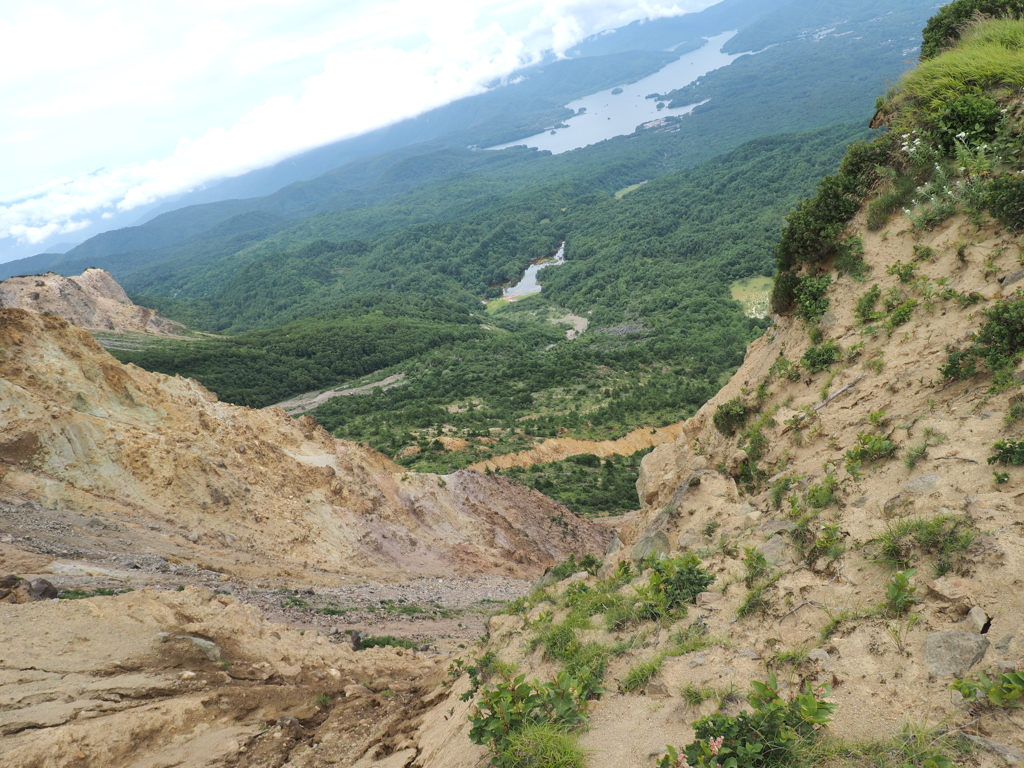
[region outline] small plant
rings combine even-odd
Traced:
[[[780,478],[772,483],[769,495],[771,504],[774,509],[780,509],[783,501],[794,483],[793,478],[786,477]]]
[[[819,346],[812,346],[807,349],[801,359],[801,363],[809,372],[813,373],[821,371],[826,369],[834,363],[840,360],[842,356],[842,350],[838,343],[834,341],[830,341],[824,343]]]
[[[665,656],[659,654],[652,659],[647,661],[638,663],[630,668],[620,684],[621,689],[625,692],[631,692],[643,689],[647,684],[661,669],[664,662]]]
[[[929,262],[933,260],[936,255],[936,250],[928,246],[920,245],[913,245],[913,254],[915,261],[925,261]]]
[[[993,446],[994,454],[987,459],[988,464],[1000,464],[1004,466],[1014,465],[1015,466],[1024,465],[1024,440],[999,440]]]
[[[897,621],[886,626],[887,633],[901,655],[907,655],[906,642],[908,634],[918,622],[921,617],[917,614],[913,614],[901,618]]]
[[[693,552],[677,556],[660,560],[653,563],[647,585],[636,588],[642,604],[642,611],[645,618],[656,620],[685,610],[685,606],[694,602],[698,593],[705,591],[717,578],[700,567],[700,560]]]
[[[681,750],[669,745],[666,755],[658,762],[658,768],[721,766],[732,768],[766,768],[797,764],[796,753],[806,741],[815,739],[831,719],[836,706],[824,700],[832,693],[827,685],[812,690],[810,683],[791,701],[784,700],[779,693],[777,680],[773,672],[767,683],[751,682],[752,691],[747,698],[753,710],[730,717],[720,712],[694,722],[695,740]]]
[[[868,418],[869,423],[879,429],[883,428],[889,421],[889,418],[884,410],[880,410],[871,413]]]
[[[585,571],[592,575],[596,574],[601,565],[601,561],[591,554],[584,555],[577,563],[575,555],[571,553],[568,559],[556,565],[549,570],[549,575],[560,581],[578,572]]]
[[[877,303],[881,296],[881,290],[878,284],[875,284],[859,299],[855,307],[854,314],[862,324],[868,324],[877,320],[879,316],[875,309]]]
[[[474,743],[488,746],[495,756],[492,763],[500,768],[511,768],[517,764],[508,751],[516,744],[516,736],[535,726],[550,726],[564,733],[586,723],[585,703],[587,699],[586,687],[563,671],[549,682],[527,681],[523,675],[484,689],[474,712],[469,715],[471,725],[469,738]]]
[[[702,530],[703,535],[710,538],[714,536],[720,526],[720,522],[716,520],[710,520],[704,527]]]
[[[879,558],[894,568],[902,570],[910,568],[913,560],[918,551],[934,555],[934,568],[938,576],[961,566],[967,551],[977,536],[977,530],[968,518],[950,514],[942,514],[931,518],[904,518],[889,522],[879,539],[880,546]]]
[[[768,590],[774,585],[776,578],[765,583],[750,589],[748,593],[737,609],[737,617],[742,618],[765,611],[771,607],[773,600],[771,595]]]
[[[1009,427],[1024,418],[1024,397],[1018,395],[1013,397],[1010,401],[1007,413],[1004,419],[1004,423]]]
[[[845,467],[850,474],[854,474],[864,462],[870,462],[889,457],[897,450],[898,446],[892,441],[880,434],[874,433],[859,433],[854,448],[847,450],[845,456]]]
[[[809,323],[816,323],[829,308],[830,302],[827,292],[829,287],[832,283],[832,276],[827,274],[820,277],[808,276],[801,278],[794,291],[797,305],[797,315]]]
[[[1015,671],[1001,674],[991,679],[982,672],[976,680],[966,679],[956,679],[950,687],[960,693],[965,701],[976,702],[983,698],[985,705],[1002,708],[1018,708],[1024,705],[1024,663],[1018,661]]]
[[[326,707],[330,705],[330,696],[325,693],[321,693],[316,696],[316,701],[320,706]]]
[[[695,707],[708,700],[714,699],[718,694],[717,690],[711,687],[703,686],[705,687],[698,686],[691,683],[685,686],[681,689],[680,694],[687,703]]]
[[[893,264],[889,265],[886,269],[886,274],[892,276],[896,276],[901,283],[909,283],[913,281],[916,275],[917,265],[913,263],[904,264],[898,260]]]
[[[1009,473],[994,471],[993,473],[994,479],[995,484],[1004,484],[1008,482],[1010,478]]]
[[[724,436],[730,436],[746,423],[749,415],[749,409],[740,398],[734,398],[729,401],[718,406],[713,417],[713,423],[716,429]]]
[[[886,598],[884,609],[888,615],[895,617],[904,615],[920,598],[916,596],[916,587],[911,586],[910,580],[914,573],[914,568],[895,572],[887,587]]]
[[[745,547],[743,561],[746,571],[744,582],[748,589],[753,587],[754,584],[768,575],[770,571],[770,567],[763,553],[758,551],[753,547]]]

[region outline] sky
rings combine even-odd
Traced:
[[[198,187],[211,180],[245,173],[308,149],[353,136],[483,91],[488,83],[539,60],[547,50],[560,55],[587,36],[644,18],[657,18],[701,10],[718,0],[310,0],[167,0],[158,4],[133,0],[4,0],[0,37],[0,246],[75,240],[74,233],[113,216]]]

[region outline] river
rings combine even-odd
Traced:
[[[632,134],[639,125],[661,118],[689,114],[698,104],[675,109],[657,109],[658,100],[644,98],[650,93],[664,94],[694,82],[709,72],[729,65],[742,54],[726,54],[721,51],[722,46],[735,35],[737,31],[730,31],[707,39],[707,43],[700,49],[683,55],[657,72],[635,83],[599,92],[572,102],[565,106],[578,114],[565,122],[565,127],[488,148],[494,150],[521,145],[525,145],[558,154],[602,141],[616,136]],[[622,90],[613,96],[612,90]]]

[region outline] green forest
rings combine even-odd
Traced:
[[[90,241],[68,253],[60,267],[72,273],[87,265],[109,268],[136,300],[209,335],[114,352],[121,359],[152,370],[195,377],[228,402],[261,408],[310,391],[348,388],[398,376],[397,385],[329,399],[311,414],[338,437],[365,442],[413,470],[449,472],[493,456],[523,449],[546,437],[616,438],[636,428],[669,424],[693,414],[741,363],[746,345],[764,331],[768,319],[748,316],[729,294],[732,281],[775,273],[774,252],[787,212],[836,167],[847,146],[872,134],[861,120],[886,82],[902,73],[932,7],[923,0],[908,0],[884,14],[848,0],[826,6],[808,0],[752,5],[746,0],[727,0],[760,19],[729,41],[732,52],[759,51],[663,97],[677,105],[704,101],[690,116],[559,155],[517,147],[495,152],[477,148],[564,118],[567,98],[640,78],[673,58],[655,50],[609,50],[606,42],[592,41],[593,55],[531,69],[527,89],[490,91],[487,99],[452,106],[465,118],[459,130],[354,160],[310,181],[294,183],[266,197],[193,206]],[[511,303],[492,301],[533,262],[549,256],[565,243],[565,263],[541,272],[542,293]],[[714,7],[678,28],[695,33],[675,53],[696,49],[700,36],[723,31],[733,19]],[[600,506],[620,506],[629,463],[610,463]],[[674,32],[666,26],[625,29],[617,45],[650,43]],[[588,326],[577,338],[566,338],[572,324]],[[509,109],[524,119],[511,125]]]

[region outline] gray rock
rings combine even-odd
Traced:
[[[866,507],[869,501],[869,497],[866,495],[862,495],[856,499],[851,502],[851,506],[858,508],[862,508]]]
[[[648,534],[643,537],[636,543],[631,551],[631,558],[635,561],[641,560],[652,554],[657,555],[667,554],[670,549],[670,543],[667,535],[661,531],[657,531]]]
[[[645,691],[648,697],[655,698],[667,698],[671,696],[668,686],[663,680],[652,680],[647,685]]]
[[[1008,766],[1019,766],[1024,765],[1024,754],[1016,749],[979,736],[963,734],[965,738],[987,751],[993,754],[1000,756]]]
[[[771,520],[767,520],[761,527],[762,532],[767,536],[772,536],[778,533],[791,531],[795,527],[795,523],[789,521]]]
[[[1001,280],[1001,284],[1004,291],[1012,285],[1019,282],[1024,279],[1024,270],[1018,270],[1007,275]]]
[[[784,539],[780,535],[775,534],[757,548],[757,551],[763,554],[767,562],[773,566],[777,566],[783,559],[786,553],[787,545]]]
[[[969,612],[966,618],[960,624],[966,631],[978,634],[982,632],[989,619],[984,610],[975,605]]]
[[[616,531],[606,549],[605,557],[607,557],[615,554],[622,548],[622,543]]]
[[[36,579],[31,582],[29,592],[34,600],[39,600],[56,599],[58,596],[58,589],[51,583],[44,579]]]
[[[903,484],[903,490],[909,493],[924,494],[933,492],[937,489],[940,478],[940,474],[929,474],[918,477]]]
[[[222,660],[221,655],[221,650],[219,646],[211,641],[202,638],[190,636],[178,636],[177,639],[190,641],[197,648],[201,651],[212,661],[220,662]]]
[[[807,657],[813,661],[820,663],[828,662],[830,659],[828,652],[820,648],[810,650]]]
[[[924,660],[931,672],[941,677],[961,677],[973,666],[982,660],[990,644],[989,639],[985,636],[963,631],[953,631],[927,634],[924,645]]]
[[[760,660],[761,658],[754,650],[748,649],[741,649],[737,651],[737,655],[750,660]]]
[[[677,544],[678,550],[685,552],[693,549],[697,547],[699,540],[696,535],[688,533],[683,533],[678,537]]]
[[[830,310],[827,310],[822,316],[819,321],[819,325],[824,329],[828,329],[834,327],[837,321],[836,315]]]
[[[720,593],[710,592],[702,592],[697,595],[695,602],[696,606],[702,608],[709,608],[722,599],[722,595]]]
[[[998,662],[997,669],[1001,674],[1017,672],[1017,666],[1019,662],[1014,660],[1004,660]]]

